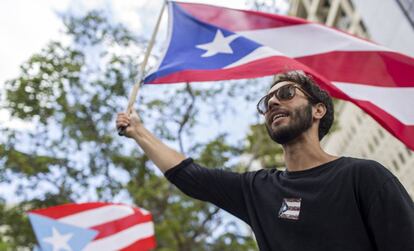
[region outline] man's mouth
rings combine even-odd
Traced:
[[[285,118],[289,116],[289,113],[284,111],[280,111],[272,113],[271,118],[270,116],[270,121],[271,123],[269,124],[277,123],[284,119]]]
[[[273,117],[273,122],[280,120],[280,119],[289,116],[286,114],[278,114]]]

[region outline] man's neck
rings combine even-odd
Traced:
[[[295,141],[285,145],[283,145],[285,162],[288,171],[300,171],[310,169],[331,161],[337,159],[338,157],[330,155],[321,149],[319,139],[312,138],[308,135],[303,135]]]

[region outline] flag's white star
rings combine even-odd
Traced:
[[[43,237],[43,242],[45,242],[51,244],[53,247],[53,251],[61,251],[63,250],[68,251],[72,251],[72,250],[68,244],[68,242],[72,237],[73,234],[69,233],[64,235],[59,233],[54,227],[52,230],[52,236],[44,238]]]
[[[240,35],[234,34],[230,35],[226,37],[224,37],[223,33],[218,29],[212,42],[198,45],[196,45],[196,47],[207,51],[200,57],[210,57],[220,53],[232,54],[233,52],[232,48],[230,47],[230,43]]]

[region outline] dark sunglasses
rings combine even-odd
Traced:
[[[257,105],[257,109],[259,113],[263,115],[269,111],[269,104],[268,104],[270,100],[273,96],[277,98],[281,102],[293,99],[295,97],[296,93],[296,89],[298,89],[304,93],[310,100],[314,101],[315,99],[302,88],[299,86],[295,84],[287,84],[270,93],[266,95],[260,99]]]

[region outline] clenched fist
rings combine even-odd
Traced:
[[[132,113],[128,114],[124,112],[118,113],[116,121],[116,125],[117,129],[124,128],[124,132],[123,130],[125,136],[131,138],[135,138],[137,135],[138,131],[142,124],[140,119],[138,115],[135,111],[132,111]]]

